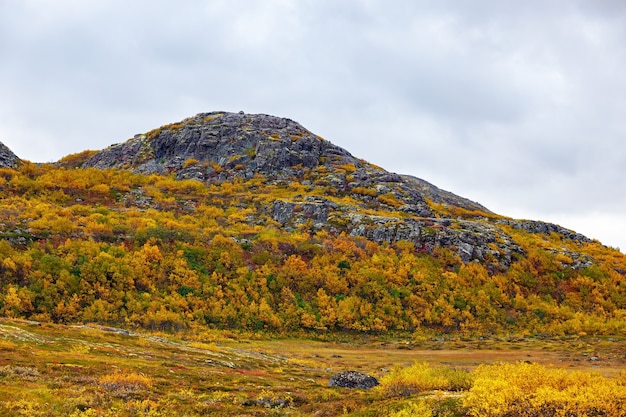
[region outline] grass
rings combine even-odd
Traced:
[[[426,392],[410,391],[407,398],[397,398],[381,389],[366,391],[330,388],[326,385],[333,374],[345,370],[357,370],[382,379],[419,362],[422,369],[449,377],[457,370],[472,371],[479,365],[500,362],[530,361],[567,369],[599,372],[613,377],[626,369],[626,349],[622,339],[520,340],[444,341],[432,339],[418,341],[335,335],[326,341],[297,338],[268,339],[216,331],[205,334],[176,334],[122,333],[113,329],[97,326],[64,326],[6,320],[0,321],[0,416],[151,416],[250,415],[330,416],[339,415],[365,416],[402,414],[411,410],[423,409],[425,404],[440,415],[458,415],[462,394],[439,389]]]

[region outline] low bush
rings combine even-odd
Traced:
[[[490,417],[573,416],[582,416],[625,417],[626,413],[623,406],[626,402],[626,378],[608,379],[597,373],[583,372],[569,372],[565,370],[547,368],[541,365],[521,363],[513,364],[481,365],[474,373],[475,378],[473,386],[463,400],[463,405],[471,416]]]
[[[405,368],[395,368],[387,375],[380,380],[381,389],[387,396],[407,396],[416,394],[425,391],[437,390],[456,391],[468,390],[472,384],[472,375],[466,371],[447,368],[431,368],[429,364],[424,362],[415,362],[412,366]]]
[[[140,391],[152,387],[152,380],[148,377],[141,374],[133,373],[125,373],[117,372],[112,374],[106,375],[99,379],[99,385],[105,390],[110,392],[112,396],[120,398],[127,398]]]
[[[401,409],[397,411],[392,413],[389,417],[432,417],[433,413],[432,409],[426,402],[422,401],[416,402],[411,402],[406,405]]]

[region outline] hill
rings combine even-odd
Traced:
[[[201,114],[142,134],[106,149],[71,155],[54,164],[23,163],[0,169],[0,310],[5,316],[63,323],[88,322],[161,331],[195,331],[213,327],[277,333],[388,332],[481,336],[499,334],[544,335],[623,334],[626,329],[626,260],[623,254],[556,224],[507,218],[417,178],[395,174],[357,158],[292,121],[271,116],[216,112]]]
[[[209,184],[219,184],[225,181],[248,180],[261,174],[265,183],[281,187],[300,184],[307,189],[290,199],[276,198],[268,208],[273,218],[289,230],[310,222],[315,230],[323,229],[335,233],[339,231],[354,236],[363,236],[378,243],[404,240],[413,242],[418,248],[430,252],[438,246],[452,248],[465,262],[473,260],[485,261],[491,255],[508,267],[512,253],[522,250],[501,229],[490,225],[489,218],[533,232],[546,233],[553,232],[575,241],[589,241],[585,237],[555,225],[538,222],[512,222],[500,218],[479,204],[440,189],[422,179],[395,174],[353,156],[349,152],[310,132],[292,120],[270,116],[215,112],[201,114],[139,135],[121,144],[114,145],[90,157],[82,166],[86,167],[127,169],[143,174],[173,175],[178,179],[194,179]],[[459,213],[475,212],[459,220]],[[326,196],[340,197],[342,201],[334,200]]]

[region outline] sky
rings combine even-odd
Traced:
[[[24,160],[47,163],[86,149],[101,149],[152,129],[202,112],[225,111],[268,114],[290,118],[355,155],[393,172],[416,176],[481,204],[501,215],[554,222],[626,252],[626,2],[619,0],[471,0],[178,0],[0,0],[0,140]]]

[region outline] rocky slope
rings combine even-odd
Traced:
[[[568,240],[589,241],[586,237],[556,225],[532,221],[518,221],[498,216],[479,204],[446,191],[415,177],[395,174],[353,156],[349,152],[314,134],[292,120],[272,116],[237,113],[215,112],[205,113],[138,135],[123,143],[114,145],[95,154],[84,163],[84,167],[129,169],[142,174],[173,174],[179,179],[192,179],[208,183],[219,183],[237,178],[245,180],[261,175],[265,181],[279,185],[300,184],[310,191],[292,199],[278,198],[267,208],[273,219],[289,230],[309,222],[314,229],[365,237],[378,242],[411,241],[420,249],[429,252],[438,247],[451,248],[465,262],[489,259],[500,268],[507,268],[516,254],[524,252],[504,230],[503,225],[531,233],[546,234],[555,233]],[[582,267],[589,261],[575,253],[567,252]]]
[[[0,142],[0,167],[5,168],[15,168],[19,164],[20,160],[7,146]]]
[[[178,179],[193,179],[209,182],[220,182],[237,177],[249,179],[256,174],[261,174],[271,181],[292,181],[319,167],[325,167],[330,171],[324,178],[340,189],[367,187],[379,193],[394,192],[405,205],[404,210],[425,216],[433,214],[423,198],[428,198],[438,203],[453,202],[457,206],[472,210],[488,211],[478,204],[443,191],[419,179],[393,174],[353,156],[347,151],[312,133],[293,120],[265,115],[253,115],[238,113],[213,112],[200,114],[177,123],[167,125],[108,148],[90,158],[83,166],[87,167],[131,169],[139,173],[175,174]],[[344,170],[336,169],[343,166]]]

